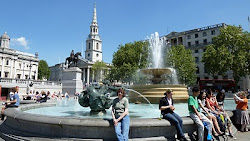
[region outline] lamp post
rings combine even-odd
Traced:
[[[29,84],[31,72],[32,65],[30,61],[29,70],[29,75],[27,85],[27,90],[26,94],[30,93],[29,92]]]

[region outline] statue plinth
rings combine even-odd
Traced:
[[[82,92],[83,88],[83,83],[81,79],[82,71],[77,67],[73,67],[63,70],[62,85],[63,86],[62,89],[62,93],[68,92],[69,94],[73,96],[75,92],[79,93]]]

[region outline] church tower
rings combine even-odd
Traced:
[[[86,43],[85,59],[87,59],[93,62],[100,61],[102,61],[102,41],[98,33],[99,29],[97,22],[96,9],[96,3],[94,6],[93,18],[92,22],[90,26],[90,33],[87,38]]]
[[[6,32],[0,37],[0,47],[3,48],[9,48],[9,45],[10,39]]]

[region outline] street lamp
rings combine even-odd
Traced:
[[[28,66],[29,68],[29,75],[27,85],[27,93],[26,91],[27,95],[29,92],[29,88],[30,84],[29,84],[31,72],[32,65],[30,61],[30,65]]]

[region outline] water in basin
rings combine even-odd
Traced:
[[[92,118],[111,118],[111,108],[107,110],[106,114],[100,115],[91,115],[90,113],[90,109],[89,107],[85,108],[80,106],[77,100],[71,99],[65,99],[63,100],[57,100],[57,102],[56,106],[48,107],[43,107],[26,110],[24,112],[30,113],[33,114],[37,114],[49,116],[71,117]],[[156,118],[160,117],[160,111],[158,105],[159,104],[152,104],[153,106],[148,105],[150,104],[136,104],[130,103],[129,108],[129,113],[132,119],[133,118]],[[181,117],[189,115],[187,105],[187,103],[175,103],[174,105],[176,109],[175,112],[181,116]],[[234,100],[225,100],[225,110],[234,110],[236,107],[236,103],[235,105]]]

